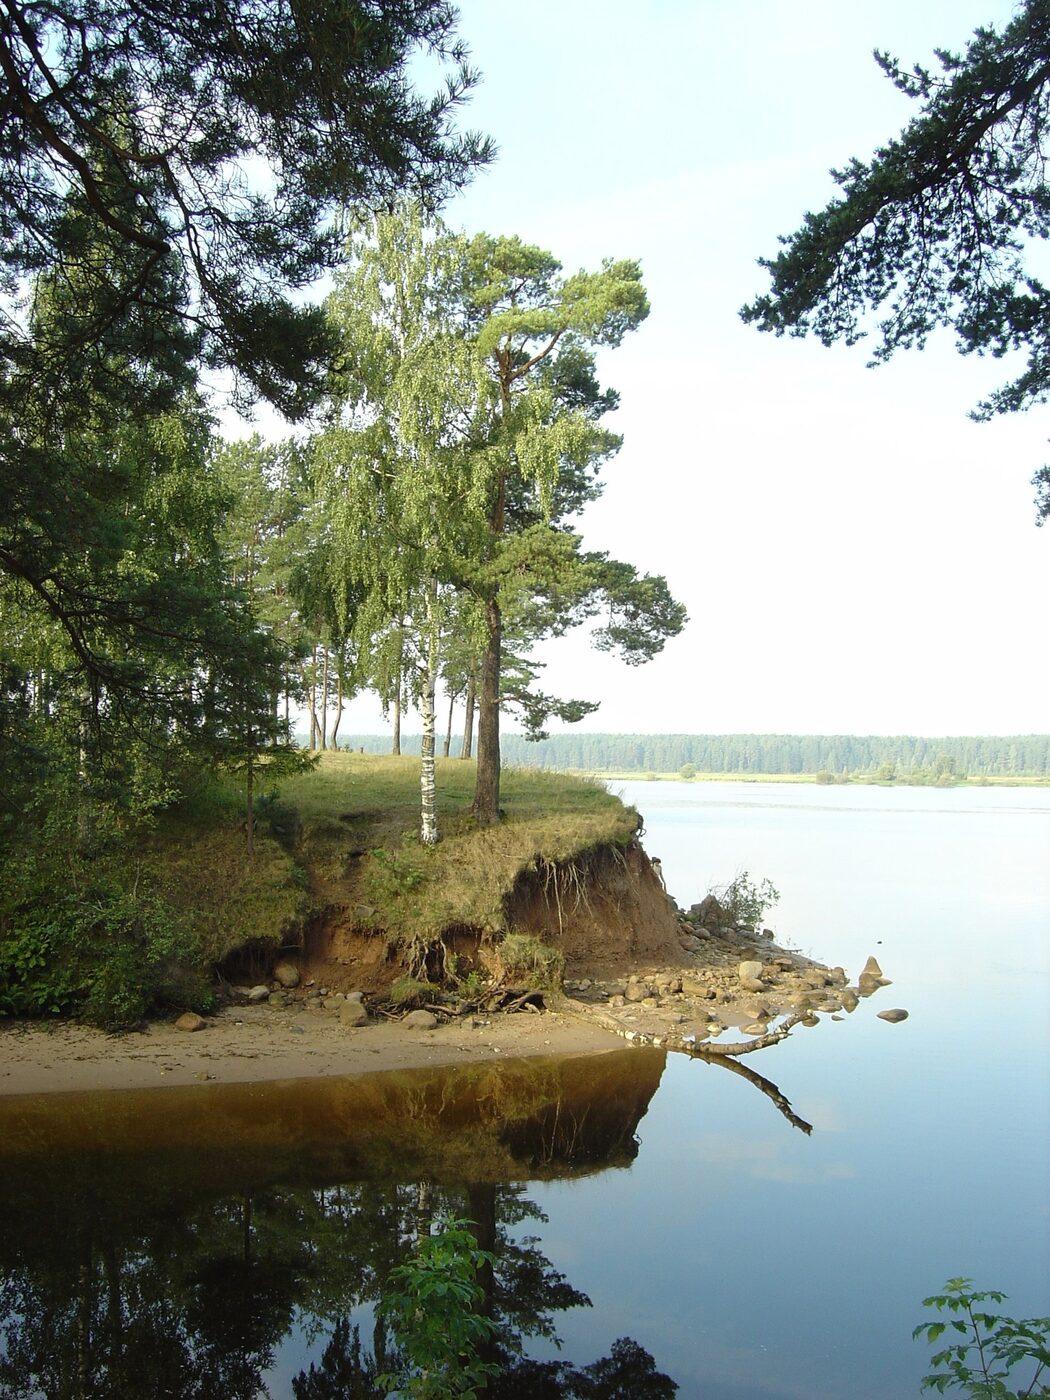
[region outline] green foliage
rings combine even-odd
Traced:
[[[367,878],[367,893],[379,903],[395,902],[424,883],[426,876],[424,869],[408,852],[377,848],[370,853]]]
[[[682,765],[679,771],[679,777],[684,781],[692,781],[696,778],[697,770],[693,763],[689,762]]]
[[[1025,349],[1029,362],[1020,376],[981,403],[975,417],[1028,408],[1050,396],[1050,290],[1033,271],[1039,242],[1050,236],[1050,192],[1044,160],[1050,113],[1050,51],[1045,0],[1026,0],[1001,34],[989,26],[978,30],[962,56],[938,49],[939,74],[917,65],[909,71],[887,54],[876,54],[877,62],[898,90],[921,105],[920,113],[867,163],[855,158],[834,175],[843,192],[818,213],[809,213],[776,258],[761,260],[772,276],[772,290],[742,309],[743,318],[778,334],[816,334],[825,345],[841,339],[852,345],[866,333],[871,312],[879,338],[872,360],[884,361],[899,348],[922,345],[936,327],[954,327],[960,352],[1001,356],[1008,350]],[[1050,474],[1039,473],[1041,514],[1050,508]]]
[[[422,1005],[441,993],[441,988],[433,983],[414,976],[405,975],[396,979],[392,984],[387,995],[390,1002],[397,1006],[406,1008]]]
[[[538,989],[555,989],[560,988],[564,972],[564,954],[531,935],[511,933],[504,938],[498,947],[498,955],[508,978]]]
[[[479,1359],[479,1350],[496,1332],[496,1324],[477,1310],[485,1295],[476,1278],[480,1268],[497,1264],[494,1255],[478,1247],[466,1220],[447,1219],[436,1232],[420,1239],[414,1259],[391,1270],[378,1311],[389,1325],[401,1359],[401,1371],[378,1376],[378,1385],[412,1400],[445,1400],[446,1396],[475,1400],[488,1378],[498,1373],[499,1367]]]
[[[753,928],[757,927],[765,917],[768,909],[779,901],[779,893],[767,877],[758,882],[752,881],[747,871],[740,871],[730,883],[712,890],[729,922]]]
[[[73,1015],[107,1029],[124,1029],[137,1023],[149,1009],[162,1004],[203,1009],[211,999],[201,962],[199,942],[192,929],[161,896],[140,880],[128,887],[113,872],[79,870],[79,879],[57,899],[54,892],[55,869],[51,861],[27,861],[13,875],[5,908],[0,913],[0,1009],[9,1015]]]
[[[915,1328],[912,1337],[925,1339],[932,1346],[945,1334],[958,1338],[931,1356],[932,1372],[923,1378],[923,1389],[944,1393],[949,1390],[960,1390],[977,1400],[1020,1400],[1050,1396],[1050,1385],[1040,1379],[1050,1366],[1050,1317],[1016,1320],[988,1310],[986,1304],[1001,1304],[1007,1296],[996,1290],[974,1291],[969,1278],[948,1279],[942,1293],[923,1299],[923,1306],[947,1315],[944,1320],[924,1322]],[[1010,1383],[1012,1372],[1023,1367],[1023,1383],[1015,1389]]]

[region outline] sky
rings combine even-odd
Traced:
[[[552,251],[569,273],[613,257],[639,258],[653,310],[642,328],[599,359],[601,378],[622,396],[611,422],[625,445],[605,471],[606,491],[580,522],[586,545],[665,576],[691,620],[655,661],[635,669],[593,651],[579,634],[546,646],[543,689],[602,702],[582,726],[595,732],[1044,733],[1050,684],[1045,617],[1050,528],[1036,529],[1031,476],[1050,456],[1047,409],[975,425],[967,411],[1010,376],[1009,362],[959,357],[948,332],[885,366],[869,370],[865,350],[771,337],[741,323],[737,310],[768,285],[756,261],[834,193],[829,170],[895,136],[915,108],[876,68],[873,48],[929,64],[934,47],[961,49],[976,26],[1005,23],[1014,7],[999,0],[805,0],[651,0],[531,0],[526,7],[460,0],[461,31],[484,78],[462,121],[493,136],[499,159],[444,210],[451,227],[519,236]],[[381,731],[379,708],[363,697],[353,703],[343,726],[354,733]]]

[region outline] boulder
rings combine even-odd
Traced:
[[[858,995],[855,989],[851,987],[843,987],[839,994],[839,1000],[844,1010],[851,1012],[855,1010],[858,1004]]]
[[[897,1023],[906,1020],[909,1014],[906,1010],[899,1008],[893,1008],[881,1011],[877,1013],[878,1018],[891,1023]]]
[[[267,1001],[269,1005],[282,1008],[286,1005],[286,998],[283,992],[278,991],[268,992]]]
[[[700,925],[718,924],[721,920],[723,913],[722,908],[717,898],[712,894],[708,894],[704,899],[690,907],[689,913]]]
[[[438,1025],[438,1019],[434,1014],[426,1010],[418,1009],[410,1012],[403,1018],[402,1025],[410,1029],[424,1029],[428,1030],[435,1029]]]
[[[288,960],[282,960],[275,965],[273,972],[274,979],[283,989],[293,989],[298,987],[301,979],[299,969],[296,964]]]
[[[359,990],[353,990],[345,994],[345,1000],[348,1002],[355,1002],[362,1003],[364,998],[363,992]]]
[[[247,1000],[251,1003],[260,1003],[266,1001],[270,994],[270,990],[268,986],[263,984],[257,984],[248,991]]]
[[[761,992],[765,989],[764,984],[759,977],[740,979],[740,986],[742,990],[751,993],[756,993]]]
[[[352,1028],[366,1024],[368,1020],[368,1014],[362,1002],[345,1000],[338,1005],[338,1017],[341,1025]]]
[[[194,1012],[184,1012],[175,1022],[175,1029],[184,1032],[194,1032],[203,1030],[207,1024],[204,1018]]]
[[[869,956],[861,972],[861,976],[870,976],[876,978],[880,978],[884,975],[878,962],[874,956]]]
[[[624,993],[625,1001],[636,1003],[642,1002],[653,994],[653,988],[633,978],[628,981]]]
[[[756,960],[747,960],[739,963],[738,968],[738,975],[742,983],[760,979],[763,971],[763,962]]]

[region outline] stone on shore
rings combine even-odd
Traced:
[[[175,1022],[175,1029],[184,1032],[194,1032],[203,1030],[207,1023],[203,1017],[194,1012],[184,1012]]]
[[[361,1001],[344,1000],[338,1004],[338,1018],[341,1025],[352,1028],[364,1025],[368,1022],[368,1013]]]
[[[892,1008],[881,1011],[877,1013],[878,1018],[891,1023],[897,1023],[906,1020],[909,1014],[906,1010],[899,1008]]]
[[[410,1012],[404,1017],[401,1024],[407,1028],[414,1029],[435,1029],[438,1025],[438,1018],[431,1012],[422,1009],[418,1009]]]
[[[270,990],[268,986],[264,984],[258,984],[249,989],[247,996],[247,1000],[251,1003],[260,1003],[266,1001],[270,994]]]
[[[292,989],[298,987],[300,980],[300,973],[296,964],[288,960],[283,960],[274,965],[273,976],[283,989]]]

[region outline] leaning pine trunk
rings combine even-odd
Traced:
[[[476,822],[482,826],[497,825],[500,820],[500,748],[499,725],[502,618],[499,602],[493,598],[486,602],[487,641],[482,662],[481,687],[478,710],[478,753],[475,795],[472,809]]]
[[[424,845],[434,845],[439,840],[436,815],[435,738],[435,695],[438,664],[438,641],[435,609],[436,581],[431,580],[427,593],[427,613],[428,629],[426,673],[421,701],[422,721],[421,760],[421,839]]]

